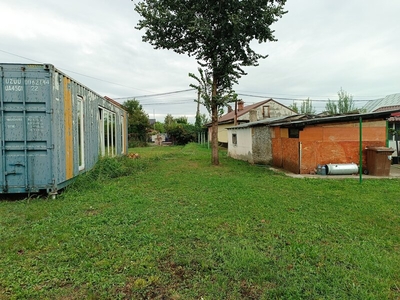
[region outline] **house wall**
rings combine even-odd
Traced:
[[[252,128],[242,128],[240,129],[233,129],[227,130],[228,134],[227,133],[228,141],[228,156],[233,157],[231,158],[247,161],[253,164],[252,147]],[[232,137],[235,133],[237,138],[237,143],[233,145]]]
[[[271,128],[266,126],[261,126],[259,127],[252,127],[252,149],[253,163],[258,164],[272,164],[272,151]]]
[[[288,128],[274,128],[274,137],[272,138],[273,160],[273,164],[278,167],[281,167],[295,173],[307,174],[315,170],[318,164],[341,163],[359,163],[359,125],[358,121],[348,123],[328,124],[318,124],[305,127],[299,134],[299,138],[288,138]],[[362,137],[363,141],[362,145],[363,151],[363,166],[366,166],[366,152],[365,148],[368,146],[386,146],[386,121],[365,121],[363,124]]]
[[[291,172],[295,173],[299,173],[299,139],[295,138],[289,138],[288,132],[288,128],[280,128],[276,127],[271,131],[273,132],[272,139],[272,161],[274,166],[285,169]]]
[[[258,112],[257,113],[257,120],[261,120],[263,119],[276,117],[285,116],[295,115],[296,113],[283,105],[274,101],[270,101],[265,104],[251,110]],[[249,112],[248,112],[238,117],[238,121],[243,120],[247,121],[251,118]]]
[[[270,115],[271,119],[273,117],[277,117],[286,116],[295,115],[296,113],[290,109],[286,107],[281,105],[281,104],[274,101],[270,101],[265,105],[269,106]],[[264,114],[268,113],[267,112],[267,108],[264,108]]]
[[[223,143],[228,143],[228,133],[227,128],[232,127],[233,125],[233,123],[229,123],[231,124],[226,124],[218,125],[218,142]]]

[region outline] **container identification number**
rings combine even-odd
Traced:
[[[17,92],[21,92],[25,89],[24,88],[23,82],[21,78],[6,78],[4,81],[5,85],[4,88],[6,92],[13,91]],[[47,79],[26,79],[24,83],[25,83],[25,86],[29,87],[31,91],[35,92],[39,91],[39,86],[49,85],[51,80]]]

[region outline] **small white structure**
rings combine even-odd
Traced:
[[[270,123],[276,121],[288,118],[289,116],[271,118],[259,121],[252,122],[232,127],[227,129],[228,135],[228,156],[237,159],[247,161],[253,164],[272,164],[272,138],[273,132],[269,126]]]
[[[228,156],[237,159],[248,161],[253,164],[252,149],[252,137],[251,133],[252,129],[251,127],[245,127],[235,126],[237,127],[227,129],[228,131],[227,138],[228,136]]]

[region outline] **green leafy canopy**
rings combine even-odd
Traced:
[[[259,59],[267,57],[252,50],[250,46],[252,41],[264,42],[276,40],[269,26],[285,13],[283,6],[286,0],[232,0],[226,1],[204,0],[144,0],[135,5],[135,9],[143,19],[138,22],[137,29],[146,29],[142,40],[149,43],[156,48],[171,49],[180,54],[185,53],[194,57],[203,67],[207,67],[218,80],[217,86],[230,88],[245,73],[241,66],[256,66]]]
[[[122,105],[129,115],[128,124],[128,129],[129,137],[141,141],[146,141],[147,135],[147,130],[150,126],[149,120],[148,116],[143,109],[138,100],[134,99],[126,100]]]

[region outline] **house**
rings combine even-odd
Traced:
[[[322,117],[303,115],[290,116],[250,123],[229,128],[228,155],[235,158],[246,160],[252,163],[266,163],[299,174],[308,174],[314,172],[317,165],[349,163],[358,163],[360,148],[360,119],[362,127],[362,145],[363,167],[366,167],[366,147],[379,146],[386,146],[387,138],[387,120],[394,111],[384,111],[364,114],[356,114]]]
[[[150,137],[150,141],[155,144],[157,145],[161,145],[166,141],[168,137],[167,133],[159,133],[155,134],[152,134]]]
[[[233,127],[227,128],[228,136],[228,156],[237,159],[247,161],[253,164],[272,164],[272,134],[273,130],[269,125],[274,122],[288,118],[288,116],[284,116],[282,117],[270,118],[258,121],[246,123]]]
[[[245,106],[243,101],[239,101],[237,104],[237,110],[229,109],[227,114],[220,117],[218,121],[218,141],[222,146],[227,146],[228,142],[228,135],[227,128],[231,127],[235,125],[235,118],[238,125],[252,121],[291,115],[293,115],[297,113],[284,105],[272,99],[268,99],[251,105]],[[211,123],[207,124],[208,128],[208,136],[211,141],[212,132]]]
[[[368,102],[363,108],[366,112],[375,112],[391,110],[400,109],[400,93],[395,93],[397,94],[392,94],[380,99],[373,100]],[[390,133],[399,132],[400,130],[400,118],[399,114],[394,113],[388,120],[389,124],[388,125],[389,131],[388,142],[388,146],[396,150],[393,156],[399,157],[400,144],[399,142],[400,136]]]

